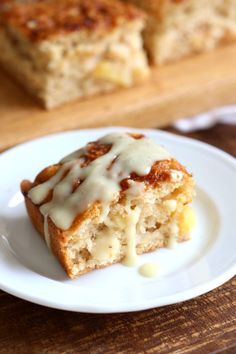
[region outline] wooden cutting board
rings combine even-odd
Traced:
[[[78,128],[95,127],[109,125],[125,125],[139,127],[160,127],[168,124],[178,118],[195,114],[220,105],[236,102],[236,45],[218,49],[213,52],[187,59],[177,63],[153,69],[150,80],[144,84],[134,88],[122,90],[109,94],[98,96],[88,99],[71,103],[50,111],[46,111],[39,107],[12,79],[0,71],[0,114],[1,128],[0,151],[23,141],[50,133]]]

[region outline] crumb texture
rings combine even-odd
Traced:
[[[130,198],[123,198],[117,204],[110,207],[109,213],[105,220],[101,222],[100,214],[89,220],[85,220],[71,237],[67,246],[67,252],[71,276],[74,277],[87,272],[92,269],[101,268],[111,264],[119,262],[125,258],[127,253],[127,247],[130,247],[127,235],[127,228],[129,224],[129,218],[135,211],[139,210],[139,217],[135,227],[135,253],[140,254],[152,251],[162,247],[171,247],[173,242],[180,242],[189,239],[189,233],[192,227],[191,220],[187,221],[187,215],[189,211],[185,205],[191,201],[192,193],[192,187],[191,183],[187,184],[183,188],[168,183],[164,183],[161,189],[149,189],[142,193],[138,197]]]

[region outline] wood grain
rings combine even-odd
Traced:
[[[0,341],[1,347],[0,352],[8,354],[15,353],[83,353],[100,354],[129,353],[188,354],[192,353],[199,354],[211,353],[235,346],[236,324],[236,294],[235,290],[236,280],[233,280],[209,294],[184,303],[135,313],[106,315],[99,315],[72,313],[46,308],[23,301],[2,293],[0,297],[1,310]]]
[[[222,286],[204,295],[192,300],[178,304],[140,312],[123,314],[97,315],[74,313],[52,309],[33,304],[4,293],[0,291],[0,354],[6,354],[47,354],[65,353],[70,354],[84,353],[95,354],[133,354],[137,353],[180,354],[207,354],[211,353],[236,354],[236,276]],[[236,126],[218,125],[213,128],[205,131],[184,134],[220,147],[236,157]],[[165,129],[177,133],[173,128]]]
[[[180,62],[155,69],[152,69],[151,79],[143,85],[134,88],[96,97],[82,101],[78,101],[48,112],[42,109],[17,85],[4,73],[0,71],[0,106],[1,134],[5,138],[0,140],[0,151],[23,141],[58,131],[96,126],[115,125],[126,125],[140,127],[158,127],[166,125],[177,118],[194,114],[219,105],[231,103],[236,101],[236,72],[235,68],[236,58],[236,45],[221,48],[214,52],[184,60]]]

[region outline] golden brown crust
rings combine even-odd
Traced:
[[[117,0],[50,0],[32,1],[28,3],[16,3],[13,1],[6,1],[0,6],[1,18],[1,24],[16,28],[22,32],[29,39],[33,41],[39,41],[55,35],[64,34],[84,30],[88,31],[103,30],[107,31],[119,25],[121,21],[128,21],[143,17],[143,12],[132,5],[123,3]]]
[[[66,255],[65,249],[67,232],[61,230],[55,226],[53,222],[49,218],[48,222],[48,226],[51,237],[50,240],[50,244],[52,252],[57,258],[69,276],[71,276],[70,270],[72,266],[70,261]],[[25,197],[25,203],[28,214],[32,223],[43,239],[45,239],[44,228],[44,218],[39,209],[39,206],[34,204],[31,200],[27,195],[27,193],[32,187],[32,183],[28,181],[24,180],[21,184],[21,190]]]
[[[69,258],[66,252],[65,248],[68,242],[68,236],[87,218],[91,218],[99,213],[99,203],[96,203],[92,206],[82,214],[77,217],[72,226],[69,230],[65,231],[58,228],[48,216],[47,220],[48,224],[48,229],[50,236],[50,247],[52,252],[57,258],[60,262],[69,277],[73,278],[72,270],[73,264]],[[44,216],[40,213],[39,205],[35,205],[28,196],[28,192],[31,188],[37,184],[31,182],[27,180],[23,180],[21,183],[21,190],[25,198],[25,203],[28,215],[32,223],[43,239],[45,240],[44,225]],[[48,177],[48,171],[56,173],[56,170],[51,167],[44,169],[38,176],[37,174],[36,180],[40,175],[42,179],[41,181],[45,181],[44,177],[47,175]],[[82,274],[89,272],[89,269],[86,269]]]

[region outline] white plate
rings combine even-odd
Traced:
[[[0,181],[1,190],[0,197],[0,285],[2,289],[14,295],[33,302],[55,308],[84,312],[103,313],[133,311],[166,305],[186,300],[207,292],[227,281],[236,273],[236,198],[235,194],[236,164],[233,158],[221,151],[208,145],[193,140],[154,130],[142,130],[127,128],[111,128],[67,132],[49,136],[20,145],[0,155],[0,164],[1,168]],[[192,171],[197,182],[197,196],[193,205],[197,215],[197,226],[192,236],[192,240],[178,245],[175,249],[162,249],[140,257],[140,264],[147,261],[156,262],[160,267],[160,274],[155,278],[144,278],[138,274],[137,267],[129,268],[119,264],[84,275],[77,280],[69,280],[56,260],[50,253],[31,225],[27,217],[19,187],[20,181],[25,178],[32,180],[41,169],[88,142],[114,130],[119,131],[139,131],[146,134],[159,143],[165,145],[167,149]]]

